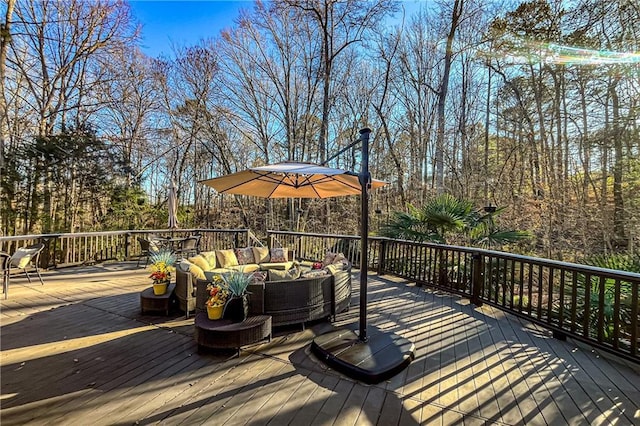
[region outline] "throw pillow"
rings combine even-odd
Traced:
[[[282,262],[286,262],[288,261],[287,256],[288,252],[286,248],[271,248],[270,253],[270,262],[273,263]]]
[[[326,267],[328,265],[332,264],[335,257],[336,257],[337,253],[332,253],[334,252],[327,251],[324,258],[322,262],[322,267]]]
[[[266,280],[268,276],[268,272],[266,271],[256,271],[252,273],[252,284],[262,283]]]
[[[190,257],[189,256],[188,261],[197,266],[204,272],[204,271],[208,271],[211,269],[209,264],[205,258],[199,255],[198,256]]]
[[[181,264],[181,269],[188,271],[192,276],[195,279],[200,279],[204,280],[206,277],[203,270],[198,266],[190,262],[186,261],[182,261]]]
[[[227,250],[217,250],[216,252],[218,267],[221,268],[227,268],[231,266],[238,266],[239,264],[236,256],[233,249],[229,249]]]
[[[210,271],[211,270],[216,268],[216,256],[215,251],[210,251],[208,252],[201,252],[200,255],[208,262]]]
[[[275,270],[269,270],[268,273],[269,277],[269,281],[285,281],[294,280],[300,277],[300,272],[299,268],[295,267],[287,271]]]
[[[319,269],[321,270],[313,270],[302,273],[302,278],[315,278],[324,276],[328,275],[328,271],[323,269]]]
[[[244,248],[235,248],[234,252],[238,261],[239,265],[243,265],[256,263],[254,258],[253,249],[252,247],[248,247]]]
[[[343,269],[341,264],[332,264],[325,267],[325,269],[329,274],[334,275],[337,271],[341,271]]]
[[[269,248],[265,247],[252,247],[254,258],[256,263],[260,264],[262,263],[266,263],[270,262]]]
[[[331,265],[335,265],[341,267],[342,269],[346,269],[349,264],[349,260],[345,257],[343,253],[338,253],[334,258],[331,264]]]

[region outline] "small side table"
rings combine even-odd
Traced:
[[[140,293],[141,314],[152,311],[153,312],[164,312],[168,317],[171,306],[171,302],[174,296],[175,284],[169,284],[166,292],[162,295],[155,295],[152,287],[147,288]]]
[[[195,331],[194,336],[200,350],[207,349],[236,348],[238,356],[240,355],[240,347],[259,342],[265,339],[271,340],[272,317],[264,315],[250,316],[245,321],[239,322],[233,322],[224,319],[218,320],[209,320],[206,312],[198,312],[195,317]]]

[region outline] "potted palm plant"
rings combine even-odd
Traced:
[[[242,322],[248,317],[248,294],[247,290],[252,281],[252,274],[247,274],[237,271],[234,271],[220,275],[225,284],[225,288],[228,292],[228,299],[223,312],[223,317],[235,322]]]

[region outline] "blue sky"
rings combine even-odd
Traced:
[[[201,39],[217,36],[221,30],[232,26],[241,9],[253,10],[253,0],[129,0],[134,17],[142,24],[142,50],[149,56],[156,57],[162,54],[172,56],[172,45],[181,46],[193,46]],[[426,4],[427,0],[404,0],[403,5],[410,14],[417,9],[420,4]]]
[[[134,17],[142,24],[142,50],[147,54],[155,57],[163,53],[171,57],[172,44],[179,46],[190,46],[196,44],[202,38],[214,37],[224,28],[231,27],[238,15],[240,9],[251,9],[254,2],[247,0],[226,1],[222,0],[192,0],[188,1],[162,0],[129,0]]]

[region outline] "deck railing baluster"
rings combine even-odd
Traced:
[[[571,327],[570,329],[572,333],[577,333],[577,307],[578,285],[578,271],[572,271],[572,275],[571,298]]]
[[[638,344],[640,328],[639,309],[640,301],[639,292],[640,282],[634,281],[631,286],[632,287],[631,298],[631,320],[630,329],[631,338],[630,351],[631,355],[635,357],[638,356]]]
[[[612,342],[614,349],[619,349],[620,331],[620,327],[621,289],[621,283],[619,279],[616,279],[615,282],[614,296],[613,325],[613,342]]]
[[[591,282],[592,278],[590,274],[586,274],[585,279],[584,298],[583,303],[584,315],[582,327],[582,333],[585,338],[589,338],[589,328],[590,310],[590,306]]]
[[[547,306],[546,310],[547,314],[547,322],[552,325],[554,321],[553,303],[554,295],[554,289],[553,284],[554,280],[555,268],[549,268],[548,288],[547,289],[548,294],[547,295]]]
[[[604,310],[605,302],[605,292],[606,288],[605,283],[605,277],[601,275],[599,282],[599,295],[598,293],[599,303],[598,315],[597,326],[597,336],[598,342],[602,342],[604,339],[604,320],[605,308]]]
[[[564,325],[564,316],[565,294],[565,270],[560,268],[560,282],[559,291],[558,314],[558,324],[561,329]]]

